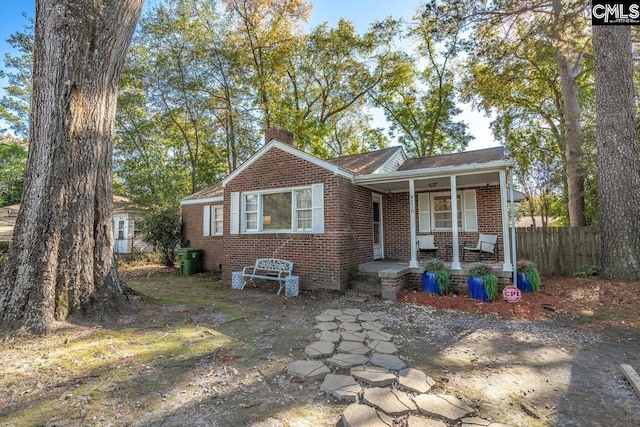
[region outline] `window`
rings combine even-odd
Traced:
[[[283,192],[281,193],[265,194],[261,196],[262,198],[263,213],[262,217],[263,223],[263,230],[291,230],[292,224],[292,216],[291,212],[292,202],[292,192]]]
[[[311,231],[312,227],[312,190],[308,188],[300,190],[294,192],[296,199],[296,207],[297,229],[299,231]]]
[[[451,195],[432,195],[433,215],[433,220],[434,230],[451,230],[452,226],[452,210]],[[458,226],[459,230],[463,228],[462,219],[462,205],[459,193],[457,196]]]
[[[212,211],[211,215],[212,221],[212,235],[216,235],[219,236],[223,234],[223,206],[212,206]]]
[[[420,193],[418,196],[418,212],[419,232],[444,231],[452,231],[452,211],[451,196],[450,192],[442,192],[440,193]],[[477,231],[477,223],[476,190],[465,190],[457,192],[458,229],[462,231]]]
[[[246,195],[244,198],[244,208],[243,210],[245,214],[245,229],[248,231],[258,231],[258,195],[254,194],[252,195]]]
[[[213,206],[205,205],[203,212],[203,236],[221,236],[223,233],[223,206]]]
[[[125,237],[125,219],[121,218],[118,222],[118,235],[117,239],[119,240],[123,240]]]
[[[240,226],[243,232],[253,233],[258,232],[272,233],[281,232],[307,232],[324,233],[323,184],[316,184],[309,187],[273,190],[260,192],[240,194],[236,196],[232,195],[231,211],[232,213],[231,224],[234,225],[234,207],[236,203],[234,197],[238,198],[242,207]],[[232,226],[232,234],[236,234],[235,230]]]

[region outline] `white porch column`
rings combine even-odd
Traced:
[[[459,259],[458,219],[457,204],[457,186],[456,175],[450,176],[451,194],[452,223],[452,259],[451,270],[461,270],[461,265]]]
[[[416,237],[416,216],[415,191],[414,180],[410,178],[409,183],[409,193],[410,215],[410,233],[411,257],[409,267],[419,267],[417,258]]]
[[[506,176],[506,172],[503,170],[499,171],[501,203],[502,219],[503,241],[503,252],[504,256],[503,271],[513,271],[511,260],[511,255],[508,222],[507,199]]]

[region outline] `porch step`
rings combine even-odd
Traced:
[[[361,296],[370,297],[381,296],[381,282],[377,273],[362,272],[358,272],[350,283],[350,287],[346,292],[348,296]]]

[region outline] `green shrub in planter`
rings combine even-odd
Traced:
[[[521,260],[517,262],[517,271],[518,275],[517,286],[520,289],[525,292],[539,292],[541,283],[539,272],[536,268],[534,263],[526,260]]]
[[[484,263],[478,263],[473,265],[470,271],[469,284],[469,294],[471,299],[486,301],[493,301],[496,297],[498,293],[498,277],[493,272],[493,267]]]
[[[445,295],[448,291],[450,283],[450,278],[449,274],[441,260],[435,258],[427,262],[423,276],[423,291],[427,292],[436,293],[440,295]],[[430,282],[435,278],[436,286],[435,286]]]

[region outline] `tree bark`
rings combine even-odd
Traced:
[[[583,159],[583,138],[580,120],[582,112],[579,99],[577,78],[580,72],[581,53],[572,52],[568,42],[569,38],[565,32],[567,23],[563,20],[563,2],[559,0],[553,0],[553,6],[555,34],[554,50],[556,63],[558,68],[561,85],[562,99],[562,111],[564,126],[565,163],[569,216],[570,226],[574,227],[586,225],[585,211],[584,186],[585,179],[582,163]]]
[[[101,318],[128,310],[129,306],[125,293],[126,287],[118,276],[113,259],[112,190],[112,158],[114,126],[118,84],[126,52],[142,7],[143,0],[100,0],[91,2],[76,0],[37,0],[34,57],[32,106],[28,164],[20,211],[16,223],[14,237],[0,272],[0,325],[3,330],[23,328],[32,333],[45,333],[54,322],[75,315]]]
[[[614,278],[624,280],[640,280],[640,161],[635,114],[635,97],[633,75],[632,46],[629,26],[594,26],[593,33],[595,68],[596,131],[598,183],[599,219],[601,234],[601,275],[607,278]]]

